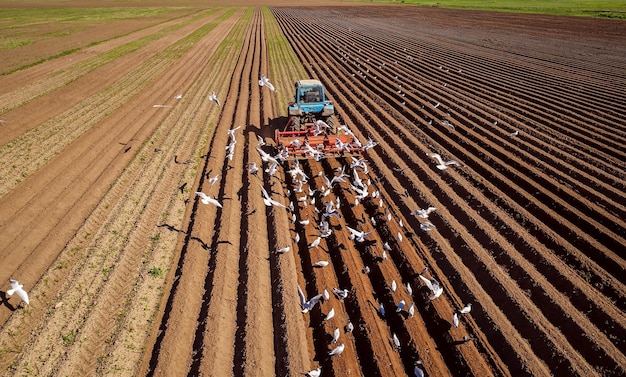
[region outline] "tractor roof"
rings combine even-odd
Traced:
[[[322,86],[322,85],[321,81],[312,79],[307,79],[303,80],[299,80],[297,83],[297,86],[312,86],[317,85]]]

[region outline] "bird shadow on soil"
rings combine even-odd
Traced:
[[[0,305],[4,305],[11,311],[15,311],[17,308],[8,302],[9,299],[7,298],[6,293],[5,291],[0,291]]]
[[[171,231],[177,232],[180,233],[186,234],[186,232],[182,230],[178,229],[173,226],[166,223],[161,224],[156,226],[160,228],[165,228]]]

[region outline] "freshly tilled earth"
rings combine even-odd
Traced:
[[[625,375],[626,291],[624,283],[626,115],[626,24],[618,21],[387,6],[233,7],[173,11],[169,19],[123,27],[107,41],[0,77],[2,106],[0,129],[0,282],[0,366],[5,375],[133,375],[296,376],[321,366],[323,376],[413,376],[417,365],[428,375]],[[271,153],[275,128],[284,126],[294,81],[304,78],[321,79],[334,103],[339,124],[345,125],[365,144],[369,138],[379,144],[357,156],[338,156],[298,162],[308,179],[300,193],[290,171],[296,161],[283,162],[276,175],[268,174],[257,148]],[[367,159],[368,170],[345,171],[369,184],[370,196],[357,202],[348,181],[328,188],[323,176],[331,178],[354,161],[351,157]],[[333,232],[316,247],[308,246],[319,236],[318,221],[328,202],[339,204],[339,215],[328,218]],[[19,280],[30,294],[30,306],[7,294],[9,277]],[[300,308],[298,285],[308,299],[327,290],[331,296],[304,314]],[[435,300],[419,275],[437,280],[445,291]],[[278,201],[294,209],[264,206],[262,188]],[[429,152],[459,163],[440,171]],[[347,227],[373,233],[363,243],[350,238]],[[201,204],[197,190],[218,199],[222,207]],[[258,85],[260,74],[266,74],[277,88],[276,93]],[[427,220],[411,214],[414,209],[436,207]],[[470,302],[473,308],[452,325],[453,314]],[[234,158],[228,159],[229,130],[234,130]],[[339,300],[332,288],[349,289],[348,297]],[[328,352],[343,343],[342,354],[330,356]],[[251,162],[261,167],[256,175],[248,173]],[[207,99],[215,91],[221,105]],[[421,229],[427,221],[435,225],[431,231]],[[331,337],[336,328],[340,335],[336,344]]]

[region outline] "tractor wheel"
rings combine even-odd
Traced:
[[[335,134],[335,120],[334,116],[330,115],[332,116],[327,117],[325,121],[326,125],[327,123],[329,127],[328,133],[331,134]]]
[[[301,127],[301,121],[300,117],[296,116],[293,116],[291,122],[292,130],[299,131]]]

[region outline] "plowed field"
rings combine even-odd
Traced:
[[[586,375],[619,376],[626,374],[626,122],[626,23],[619,21],[389,6],[181,8],[153,19],[121,23],[97,44],[89,31],[76,38],[77,52],[43,61],[67,48],[68,38],[42,48],[22,46],[23,60],[13,57],[2,66],[7,73],[20,64],[41,63],[0,76],[0,343],[0,369],[4,375],[299,376],[321,366],[322,376],[414,376],[416,365],[428,376],[511,376]],[[352,169],[349,155],[303,160],[299,166],[309,178],[301,186],[289,172],[296,162],[285,161],[273,176],[256,148],[272,153],[274,129],[286,122],[286,103],[293,99],[293,82],[303,78],[321,79],[336,108],[338,123],[352,130],[364,145],[370,137],[378,145],[362,153],[368,169]],[[331,200],[339,214],[327,217],[332,233],[311,246],[319,236],[319,220]],[[19,280],[30,295],[30,306],[7,294],[9,277]],[[303,314],[297,287],[308,299],[327,290],[331,295]],[[369,183],[368,196],[358,201],[351,185],[357,178]],[[434,300],[422,277],[437,280],[444,292]],[[351,176],[329,188],[323,177],[336,177],[343,168]],[[440,170],[429,152],[459,163]],[[216,198],[223,207],[201,204],[197,190]],[[371,233],[362,243],[350,236],[348,227]],[[288,209],[263,204],[262,189]],[[278,91],[257,85],[262,73],[268,76]],[[453,314],[468,304],[472,307],[453,326]],[[427,219],[416,215],[415,209],[436,207]],[[346,299],[333,294],[333,288],[348,289]],[[256,175],[248,173],[251,162],[261,167]],[[341,344],[344,352],[331,356],[328,352]],[[231,159],[226,147],[236,140]],[[220,105],[207,98],[215,91]]]

